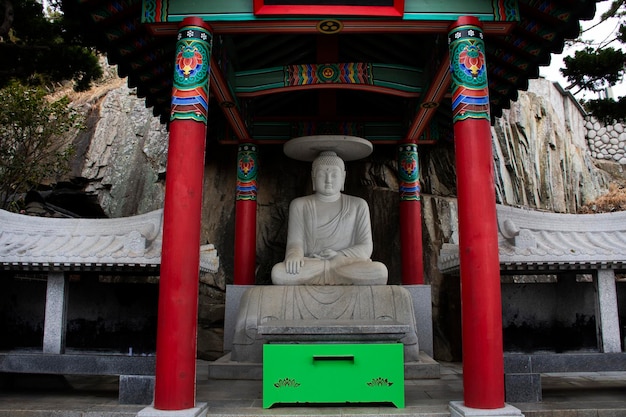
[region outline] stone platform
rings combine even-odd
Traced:
[[[591,373],[595,372],[623,374],[626,369],[626,353],[576,352],[564,353],[504,354],[506,399],[510,402],[541,402],[543,392],[542,385],[543,375],[557,373],[561,374],[572,373]]]
[[[388,416],[405,417],[450,417],[449,403],[463,399],[462,369],[459,363],[440,362],[441,379],[405,380],[406,407],[400,410],[392,406],[371,405],[359,406],[348,405],[321,407],[298,406],[262,408],[262,382],[257,380],[208,380],[208,361],[197,361],[197,401],[207,403],[208,407],[207,417],[278,416],[307,416],[320,415],[332,417],[347,417],[351,416],[368,417]],[[32,377],[10,390],[0,389],[0,417],[48,417],[53,416],[76,417],[134,417],[145,407],[140,405],[123,405],[118,402],[118,379],[113,376],[72,376],[67,378],[64,388],[46,386],[33,381]],[[543,374],[543,403],[511,403],[527,417],[537,417],[626,416],[626,372],[596,373]]]
[[[155,365],[156,356],[129,356],[120,354],[85,352],[76,352],[72,354],[49,354],[32,351],[11,351],[9,352],[0,352],[0,383],[11,387],[13,381],[31,378],[37,375],[44,379],[53,379],[57,376],[59,380],[75,375],[100,377],[98,376],[111,376],[118,379],[119,399],[120,404],[150,404],[153,398]],[[21,379],[20,374],[27,377]]]

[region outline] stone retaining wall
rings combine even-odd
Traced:
[[[595,119],[588,116],[585,124],[588,146],[592,156],[597,159],[614,161],[626,165],[626,133],[622,123],[616,123],[613,125],[605,126],[600,122]]]

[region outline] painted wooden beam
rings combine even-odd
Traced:
[[[445,57],[441,62],[439,67],[426,93],[422,96],[422,100],[419,108],[406,135],[405,142],[417,142],[420,137],[424,132],[436,112],[439,105],[444,96],[449,93],[449,89],[451,80],[449,66],[449,53]]]
[[[242,141],[246,141],[250,140],[250,135],[243,119],[239,111],[236,99],[231,92],[229,85],[219,68],[214,57],[211,55],[211,68],[210,81],[211,92],[213,92],[222,110],[238,140]]]
[[[405,97],[416,97],[421,93],[424,79],[421,69],[406,66],[374,63],[338,63],[336,64],[306,64],[275,67],[249,71],[240,71],[235,74],[235,92],[238,97],[251,97],[306,88],[337,89],[355,89]]]

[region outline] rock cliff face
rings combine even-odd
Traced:
[[[90,101],[91,106],[87,105],[87,131],[81,133],[73,142],[78,152],[73,164],[72,175],[84,179],[86,183],[85,192],[95,194],[105,214],[109,217],[120,217],[143,213],[163,207],[164,182],[167,154],[167,133],[166,129],[137,96],[134,90],[128,88],[124,82],[101,96],[96,97]]]
[[[492,130],[494,143],[496,188],[499,203],[510,205],[518,205],[564,213],[574,213],[584,204],[605,193],[611,178],[607,173],[597,167],[587,147],[585,119],[579,108],[569,95],[546,80],[531,80],[528,92],[520,93],[518,100],[496,122]]]
[[[493,126],[495,185],[498,203],[525,206],[552,211],[574,213],[582,205],[605,193],[610,182],[621,181],[622,167],[616,162],[603,162],[601,168],[588,149],[584,117],[569,96],[546,80],[531,81],[529,93],[520,92],[518,101]],[[72,174],[85,180],[85,191],[96,194],[105,213],[111,217],[130,216],[162,207],[167,147],[167,132],[131,89],[122,83],[106,94],[91,100],[88,122],[90,129],[74,140],[78,151]],[[442,277],[436,266],[439,249],[443,243],[457,240],[457,214],[453,143],[441,143],[436,146],[419,148],[423,188],[423,218],[425,277],[433,287],[434,346],[436,358],[443,360],[459,359],[460,315],[458,278]],[[203,278],[201,313],[211,322],[219,321],[219,306],[226,283],[232,282],[233,271],[236,146],[207,145],[203,207],[202,243],[214,243],[220,255],[220,272]],[[257,229],[257,283],[268,283],[271,266],[284,258],[288,204],[295,197],[311,192],[309,167],[285,157],[280,146],[266,145],[260,148],[260,160]],[[397,167],[395,146],[377,146],[373,156],[364,161],[348,163],[347,193],[361,196],[370,203],[375,246],[373,258],[388,264],[391,284],[399,284],[400,277]],[[209,347],[204,347],[201,334],[199,349],[219,350],[219,338],[212,332],[207,337]]]

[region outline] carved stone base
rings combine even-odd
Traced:
[[[409,292],[401,286],[387,285],[357,286],[278,286],[255,286],[245,292],[240,302],[238,316],[235,326],[232,348],[232,361],[262,363],[262,346],[271,338],[262,332],[262,327],[274,322],[284,323],[282,328],[299,329],[300,334],[289,333],[289,338],[294,341],[333,342],[344,340],[347,332],[351,342],[375,342],[380,335],[379,331],[371,330],[393,324],[400,324],[405,329],[400,333],[395,329],[395,340],[404,344],[404,361],[409,362],[419,361],[419,350],[417,330],[412,298]],[[335,333],[324,330],[333,322],[342,324]],[[386,336],[379,341],[390,341]],[[314,324],[323,322],[326,327]],[[349,329],[343,332],[340,328]],[[300,337],[306,335],[305,339]]]

